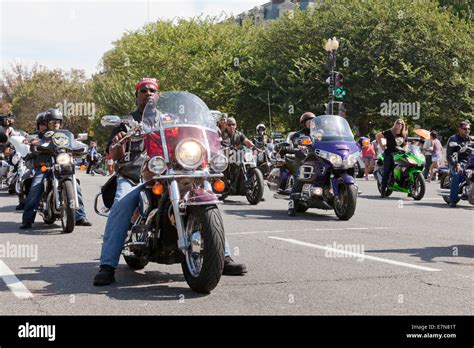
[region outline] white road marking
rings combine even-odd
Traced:
[[[17,298],[23,299],[32,298],[33,295],[26,287],[16,276],[12,270],[0,259],[0,277]]]
[[[386,230],[390,228],[386,227],[373,227],[369,228],[363,227],[354,227],[350,228],[331,228],[313,229],[315,228],[309,229],[287,230],[270,230],[254,231],[244,232],[226,233],[226,235],[245,235],[249,234],[272,233],[299,232],[326,231],[334,231],[357,230]]]
[[[305,246],[318,249],[332,252],[336,254],[342,254],[350,256],[355,258],[362,259],[360,258],[376,261],[412,268],[427,271],[433,272],[438,271],[442,271],[439,269],[431,268],[392,260],[373,256],[363,254],[349,251],[341,250],[338,249],[300,241],[294,239],[290,239],[270,236],[268,238],[282,241],[293,244]]]

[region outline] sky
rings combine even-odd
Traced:
[[[68,70],[72,68],[85,70],[88,76],[100,71],[98,65],[103,54],[113,47],[112,42],[120,38],[125,32],[138,29],[148,22],[179,17],[188,18],[201,15],[219,16],[223,13],[235,15],[268,2],[264,0],[171,0],[127,1],[106,0],[90,1],[38,1],[34,0],[24,1],[0,0],[0,70],[7,69],[13,62],[20,62],[29,66],[37,63],[51,69],[58,68]]]

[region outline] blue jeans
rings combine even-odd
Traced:
[[[131,191],[138,185],[135,185],[131,182],[123,177],[119,175],[118,177],[117,175],[117,187],[114,200],[114,204],[116,203]]]
[[[138,185],[130,190],[127,194],[113,204],[109,214],[105,229],[102,248],[101,252],[100,265],[108,265],[117,268],[122,250],[127,237],[127,233],[134,210],[138,206],[140,197],[140,192],[143,185]],[[226,239],[225,242],[225,256],[230,256],[230,248]]]
[[[450,168],[451,181],[450,192],[450,200],[449,198],[450,203],[457,203],[459,199],[458,197],[460,180],[460,174],[456,172],[456,168]]]
[[[43,188],[43,183],[46,178],[48,174],[36,171],[34,176],[32,180],[31,186],[25,201],[25,206],[22,218],[22,223],[25,224],[34,223],[36,215],[36,211],[40,202],[44,187]],[[76,209],[75,215],[76,221],[82,220],[86,218],[83,202],[81,189],[79,184],[77,184],[77,192],[79,203],[79,207],[80,208]]]

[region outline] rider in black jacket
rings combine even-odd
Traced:
[[[310,136],[310,130],[311,122],[316,116],[311,112],[305,112],[300,118],[300,122],[301,128],[295,133],[291,136],[290,140],[294,149],[298,152],[298,139],[302,136]],[[288,215],[292,217],[296,216],[295,211],[295,207],[299,198],[301,191],[303,187],[303,182],[299,179],[299,175],[297,175],[292,189],[290,199],[288,205]]]
[[[459,150],[471,142],[470,136],[470,122],[466,120],[459,123],[458,133],[450,137],[447,144],[447,160],[449,164],[450,168],[451,179],[450,196],[450,200],[449,207],[456,207],[458,199],[458,189],[460,181],[460,176],[459,174],[462,170],[459,163],[465,161],[470,154],[467,152],[460,152]],[[452,147],[449,145],[454,142],[460,146]]]

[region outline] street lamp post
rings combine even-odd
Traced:
[[[335,84],[334,77],[336,65],[337,51],[339,47],[339,42],[336,37],[331,38],[333,39],[328,39],[325,45],[325,49],[328,53],[328,69],[330,70],[329,85],[329,95],[328,114],[333,115],[334,96]]]

